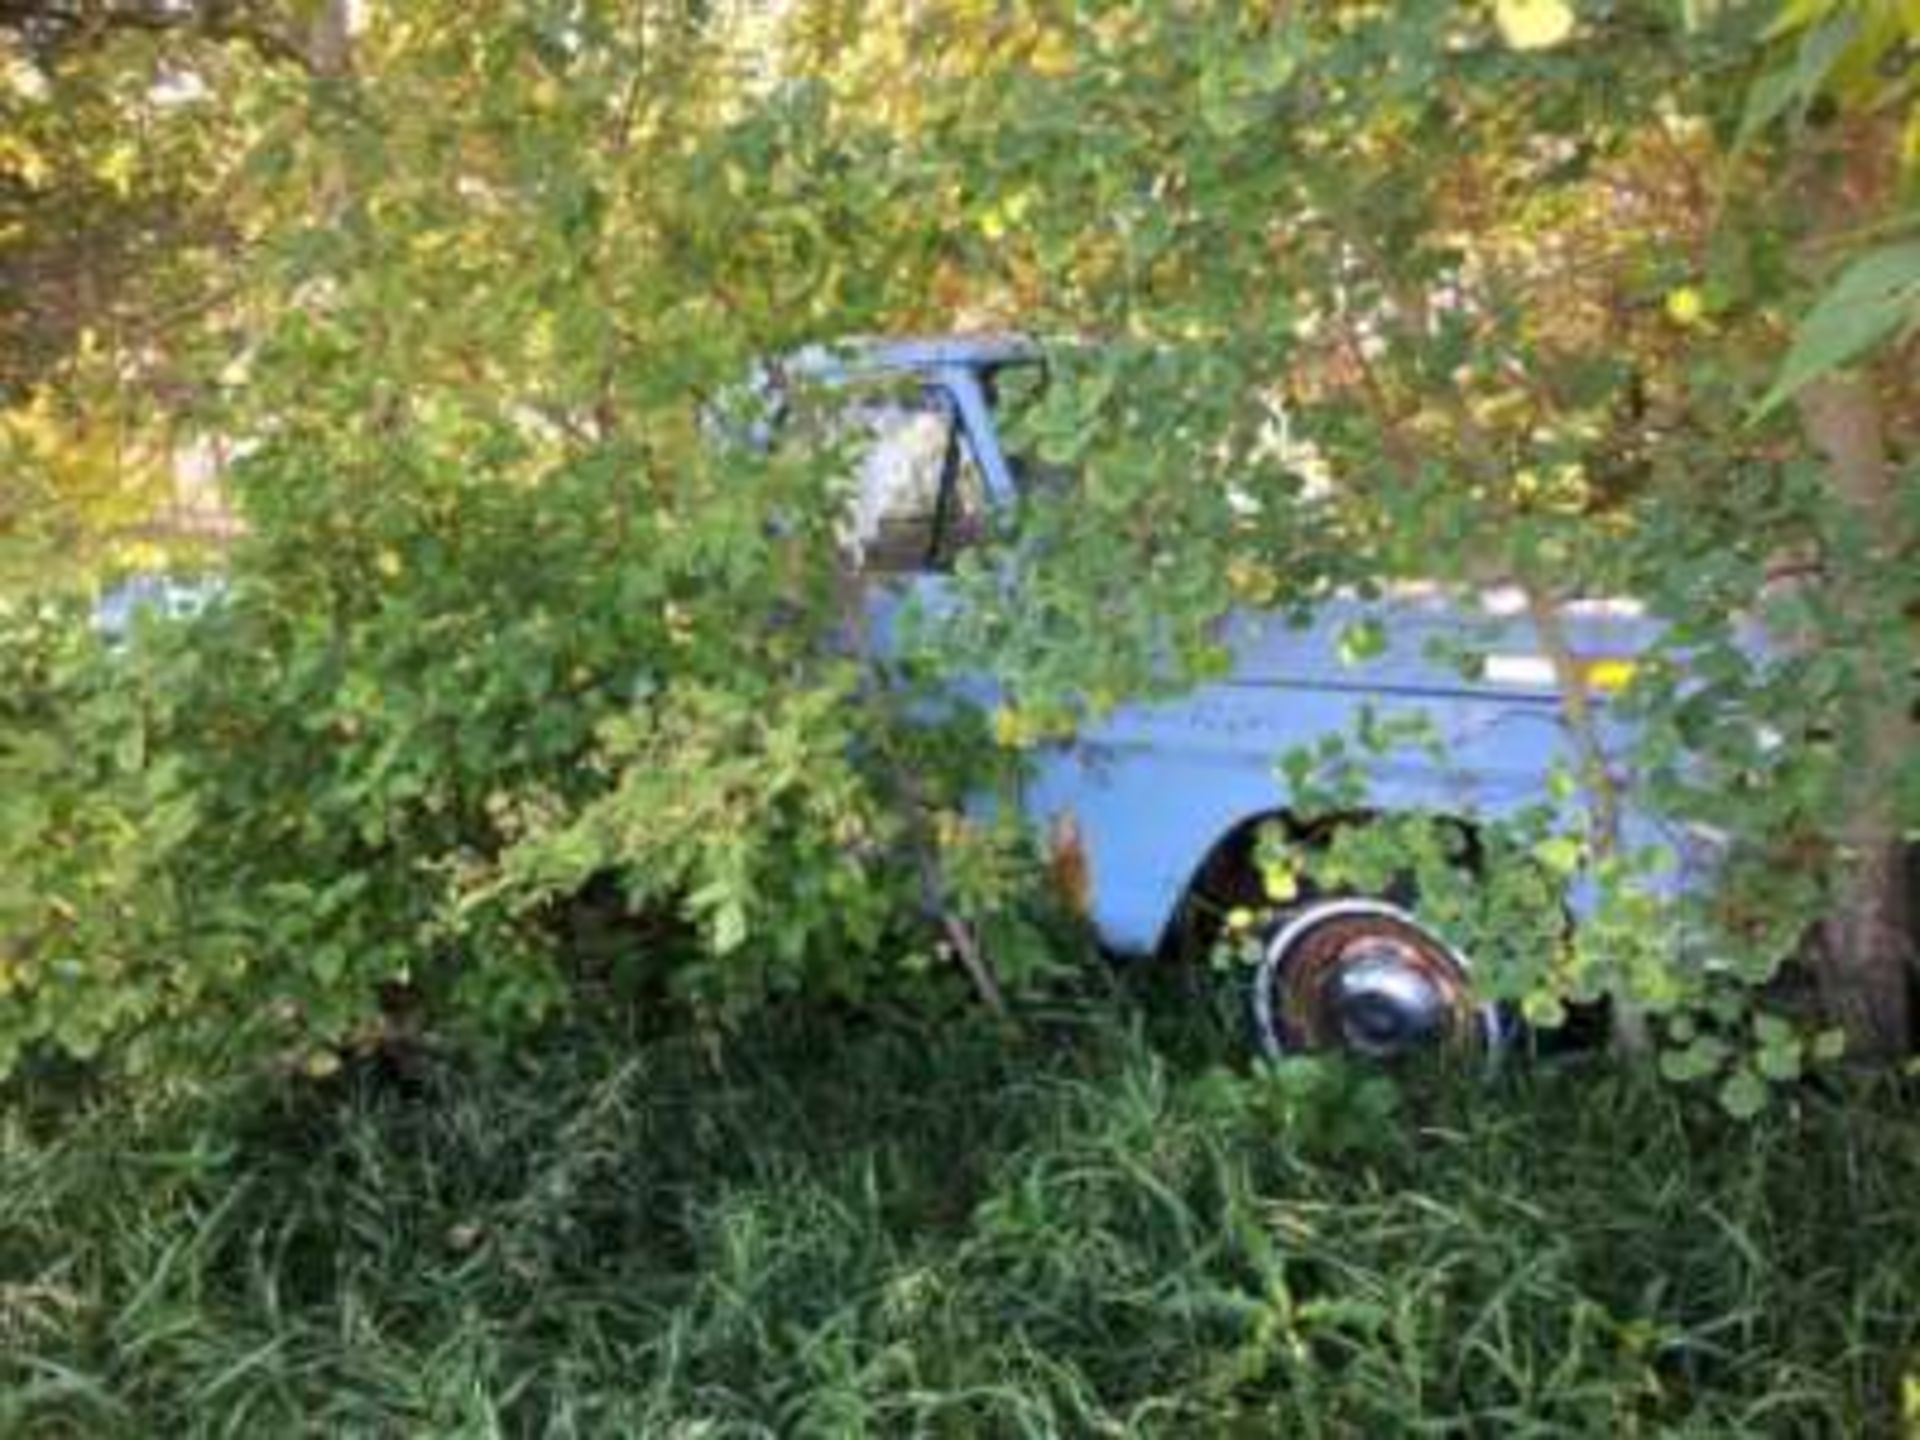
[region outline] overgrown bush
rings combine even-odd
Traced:
[[[200,824],[197,800],[171,736],[176,697],[145,653],[115,661],[92,632],[80,607],[50,601],[0,602],[0,1077],[24,1057],[45,1047],[86,1059],[126,1045],[153,1027],[194,1020],[212,977],[206,968],[180,964],[190,911],[175,869]]]
[[[7,875],[0,911],[0,1075],[28,1047],[82,1054],[147,1076],[199,1076],[264,1058],[325,1073],[347,1051],[446,1026],[495,1044],[562,1002],[582,929],[629,933],[596,981],[631,983],[712,1027],[797,988],[828,996],[938,988],[956,969],[921,928],[929,907],[983,920],[1022,882],[1005,856],[1022,842],[959,813],[960,772],[985,751],[963,715],[934,735],[903,734],[882,677],[846,638],[850,599],[836,527],[844,468],[796,443],[771,456],[716,444],[714,405],[759,362],[872,317],[894,245],[857,244],[863,196],[894,184],[885,151],[858,128],[827,125],[820,94],[801,89],[747,108],[727,56],[700,35],[596,24],[571,50],[504,11],[487,24],[390,31],[351,86],[301,88],[254,75],[264,126],[244,168],[266,220],[206,338],[173,357],[194,374],[192,425],[220,437],[240,535],[227,558],[222,598],[190,626],[153,625],[109,655],[71,614],[57,636],[25,610],[6,618]],[[568,70],[565,84],[529,85],[506,53]],[[841,250],[817,244],[823,222],[846,228]],[[1007,948],[1010,984],[1034,948]]]
[[[564,464],[525,480],[488,464],[485,444],[463,432],[455,455],[396,435],[370,478],[327,471],[313,443],[266,445],[242,470],[257,528],[235,554],[223,597],[192,623],[145,622],[123,647],[109,651],[74,613],[24,608],[8,618],[8,846],[8,1057],[37,1041],[137,1071],[270,1055],[325,1071],[341,1046],[376,1044],[425,1021],[501,1042],[563,1000],[582,896],[604,896],[602,923],[632,924],[623,973],[715,1023],[782,992],[858,995],[890,971],[904,990],[923,983],[929,952],[912,934],[923,901],[978,915],[1020,883],[1015,873],[966,858],[1014,843],[959,816],[966,716],[931,734],[908,734],[873,696],[882,675],[836,640],[839,595],[783,583],[808,544],[831,545],[828,504],[807,492],[788,502],[822,517],[808,528],[771,530],[753,518],[816,475],[737,470],[715,480],[757,497],[702,531],[611,463]],[[991,893],[926,893],[926,867],[985,882]]]

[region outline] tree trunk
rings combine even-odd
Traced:
[[[1827,1015],[1844,1028],[1852,1054],[1882,1058],[1904,1054],[1912,1042],[1911,949],[1904,845],[1897,808],[1897,780],[1917,738],[1910,717],[1905,655],[1862,653],[1855,679],[1853,722],[1842,741],[1851,745],[1838,838],[1842,847],[1834,910],[1825,923],[1817,957],[1819,989]],[[1874,593],[1891,567],[1902,563],[1902,519],[1896,471],[1887,454],[1885,422],[1870,373],[1859,371],[1829,374],[1807,386],[1798,399],[1802,425],[1809,442],[1827,463],[1831,491],[1865,539],[1865,550],[1830,581],[1848,618],[1863,621],[1885,603]]]
[[[352,68],[352,6],[348,0],[324,0],[313,16],[307,50],[312,72],[319,77],[339,79],[348,75]]]
[[[1852,1054],[1867,1059],[1905,1054],[1913,1041],[1907,890],[1898,801],[1898,779],[1915,742],[1906,652],[1856,638],[1857,655],[1840,736],[1846,768],[1834,838],[1839,844],[1832,905],[1816,950],[1817,984],[1828,1016],[1844,1028]],[[1889,417],[1871,364],[1826,373],[1802,389],[1796,400],[1803,436],[1827,469],[1828,490],[1839,515],[1855,536],[1826,579],[1835,608],[1863,636],[1884,636],[1903,622],[1883,592],[1907,554],[1898,469],[1891,459]],[[1845,251],[1854,232],[1883,220],[1897,201],[1900,131],[1887,114],[1853,114],[1820,130],[1804,156],[1800,199],[1815,218],[1803,257],[1814,274],[1822,273],[1836,243]]]

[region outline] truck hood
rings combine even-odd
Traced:
[[[1227,618],[1221,638],[1233,658],[1225,683],[1532,699],[1552,703],[1557,693],[1555,670],[1527,615],[1523,597],[1513,590],[1455,591],[1408,587],[1375,599],[1336,595],[1303,618],[1276,611],[1241,610]],[[1562,605],[1561,614],[1572,652],[1585,664],[1596,692],[1618,687],[1631,672],[1631,661],[1654,644],[1662,627],[1635,602],[1622,600],[1581,600]]]

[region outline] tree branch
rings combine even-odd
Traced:
[[[317,69],[306,49],[277,27],[262,7],[226,0],[210,0],[177,8],[157,3],[47,3],[43,0],[0,0],[0,30],[13,30],[25,38],[29,46],[45,52],[96,42],[109,32],[128,31],[156,34],[176,33],[195,34],[218,43],[242,43],[271,63],[292,65],[311,74]]]

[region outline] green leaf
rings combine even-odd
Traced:
[[[1579,869],[1585,855],[1585,846],[1579,837],[1568,834],[1556,834],[1544,838],[1533,847],[1534,858],[1551,873],[1560,876],[1571,876]]]
[[[1753,1070],[1743,1067],[1731,1075],[1720,1087],[1719,1100],[1725,1110],[1736,1119],[1745,1120],[1753,1118],[1767,1105],[1769,1092],[1765,1081]]]
[[[1792,346],[1772,387],[1754,411],[1754,418],[1764,415],[1812,381],[1851,362],[1904,326],[1920,325],[1920,242],[1906,242],[1881,248],[1857,259],[1798,325]]]
[[[1706,1078],[1717,1072],[1726,1060],[1728,1049],[1725,1042],[1712,1035],[1701,1035],[1682,1049],[1669,1051],[1661,1057],[1660,1068],[1664,1077],[1677,1083],[1685,1083]]]
[[[1755,1053],[1755,1064],[1760,1074],[1770,1081],[1789,1082],[1798,1079],[1802,1072],[1801,1048],[1798,1039],[1782,1044],[1765,1046]]]
[[[1362,664],[1383,654],[1388,643],[1385,627],[1378,618],[1369,616],[1341,626],[1336,643],[1338,657],[1343,665],[1351,667]]]
[[[1522,1001],[1522,1014],[1529,1024],[1540,1028],[1551,1029],[1564,1023],[1567,1015],[1565,1007],[1559,997],[1551,992],[1540,991],[1528,994]]]
[[[711,935],[711,945],[717,954],[728,954],[740,948],[748,936],[748,923],[744,908],[736,901],[728,901],[720,906],[713,915]]]
[[[1791,109],[1802,110],[1816,98],[1833,67],[1854,36],[1858,24],[1856,16],[1843,10],[1804,35],[1792,65],[1763,76],[1751,86],[1734,147],[1735,153],[1743,152],[1759,133]]]
[[[1755,1016],[1754,1027],[1756,1037],[1763,1048],[1776,1048],[1792,1044],[1796,1038],[1793,1029],[1789,1023],[1778,1016],[1762,1013]]]
[[[1846,1036],[1844,1030],[1838,1027],[1833,1027],[1821,1031],[1814,1039],[1812,1046],[1812,1054],[1815,1060],[1824,1063],[1831,1063],[1837,1061],[1844,1055],[1846,1048]]]

